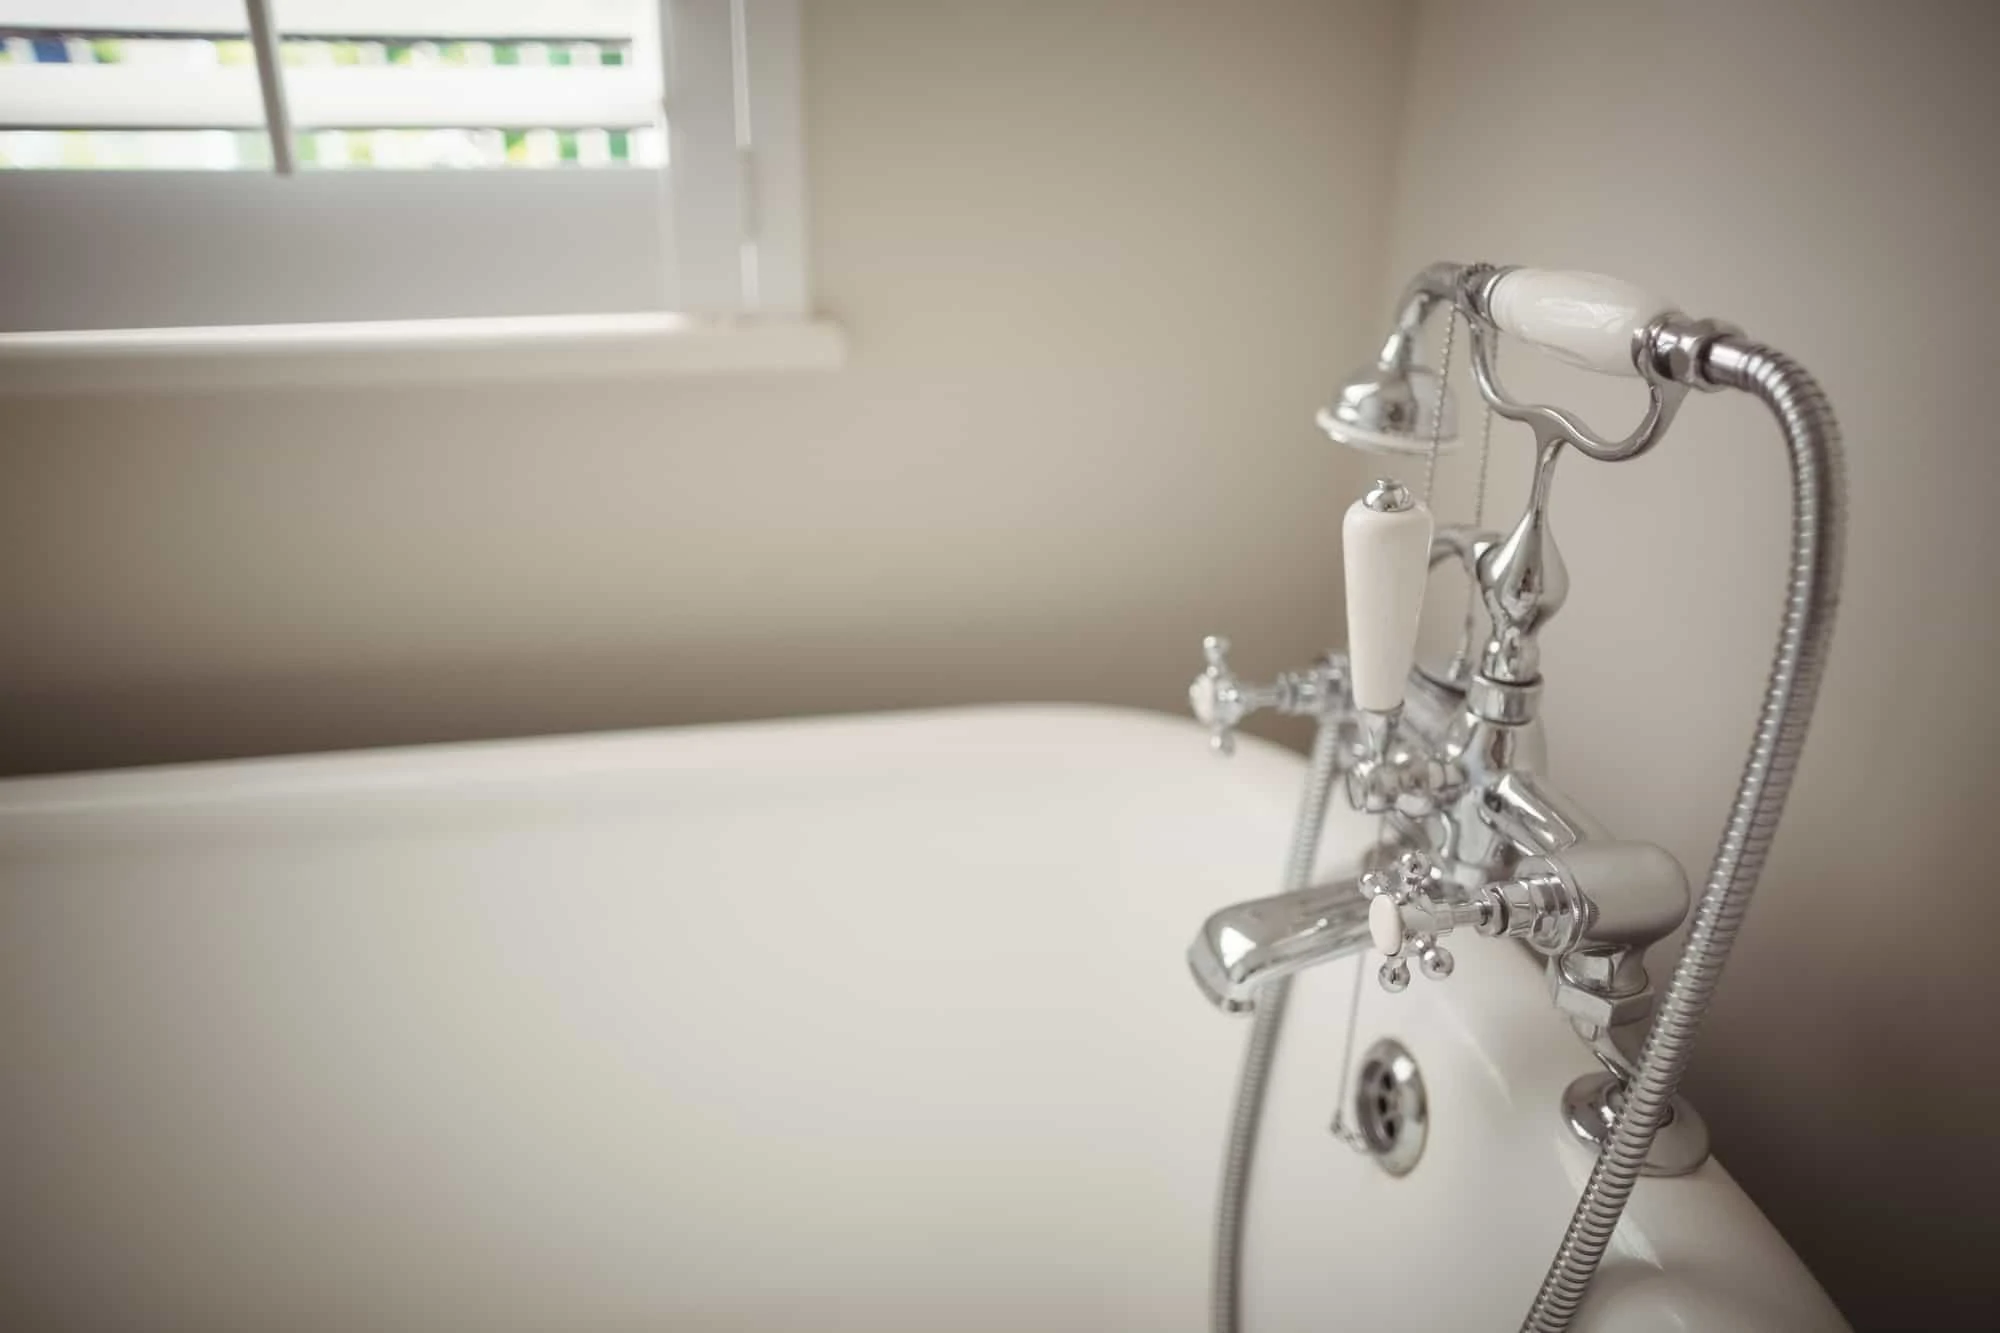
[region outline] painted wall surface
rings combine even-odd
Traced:
[[[1308,424],[1311,405],[1380,337],[1392,291],[1422,261],[1448,256],[1606,269],[1783,344],[1822,376],[1848,428],[1852,526],[1840,633],[1798,791],[1691,1078],[1725,1159],[1862,1327],[1967,1322],[1999,1175],[2000,1084],[1984,1071],[2000,985],[1975,945],[1989,877],[1967,831],[1994,810],[1995,499],[1987,314],[2000,289],[1989,229],[1999,184],[1988,6],[1819,4],[1259,3],[1253,5],[852,3],[808,7],[807,102],[816,291],[854,340],[851,366],[824,376],[6,402],[0,420],[0,771],[15,772],[984,699],[1070,698],[1177,708],[1203,630],[1231,632],[1245,675],[1299,663],[1339,635],[1338,512],[1377,464],[1329,450]],[[1658,453],[1627,465],[1563,464],[1554,517],[1575,585],[1545,644],[1555,773],[1620,833],[1665,844],[1701,878],[1740,766],[1775,629],[1785,548],[1783,460],[1759,408],[1703,396]],[[1635,390],[1507,355],[1519,391],[1562,393],[1598,418],[1633,410]],[[1524,440],[1496,437],[1490,516],[1512,516],[1526,488]],[[1440,476],[1440,513],[1467,514],[1475,466],[1467,453]]]
[[[1272,2],[1253,5],[857,3],[808,7],[806,64],[813,264],[821,307],[851,334],[852,365],[834,374],[639,383],[266,392],[6,405],[0,420],[0,771],[21,772],[473,737],[1007,698],[1084,699],[1178,707],[1204,630],[1233,631],[1247,671],[1301,663],[1339,637],[1338,526],[1328,516],[1347,464],[1310,427],[1311,403],[1372,337],[1408,14],[1397,4]]]
[[[1657,6],[1511,2],[1425,5],[1408,99],[1393,244],[1395,280],[1442,257],[1599,269],[1654,286],[1691,311],[1725,317],[1789,350],[1823,379],[1847,433],[1851,529],[1837,639],[1802,770],[1757,900],[1704,1033],[1690,1084],[1724,1159],[1861,1327],[1967,1327],[1992,1310],[1991,1221],[2000,1179],[2000,1082],[1989,1070],[2000,977],[1966,938],[1990,915],[1991,883],[1975,832],[1995,811],[1993,679],[2000,618],[1990,322],[2000,283],[1990,223],[2000,192],[2000,97],[1989,68],[2000,16],[1983,4],[1698,3]],[[1553,518],[1574,579],[1570,601],[1543,640],[1553,772],[1621,834],[1661,842],[1703,880],[1743,759],[1775,639],[1787,550],[1787,469],[1763,410],[1733,397],[1697,397],[1656,453],[1627,464],[1562,463]],[[1563,394],[1608,428],[1635,415],[1636,387],[1548,366],[1511,347],[1502,366],[1520,394]],[[1491,517],[1511,521],[1526,491],[1527,434],[1495,433]],[[1444,466],[1439,511],[1470,512],[1472,451]]]

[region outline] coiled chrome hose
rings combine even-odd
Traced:
[[[1241,1276],[1248,1189],[1268,1082],[1288,1004],[1291,979],[1285,976],[1259,991],[1236,1094],[1217,1207],[1211,1295],[1211,1326],[1215,1333],[1237,1333],[1241,1326]],[[1320,723],[1311,754],[1307,780],[1295,824],[1281,892],[1303,889],[1310,883],[1331,791],[1339,772],[1341,728],[1329,718]]]
[[[1788,589],[1780,636],[1746,766],[1687,939],[1645,1045],[1615,1129],[1589,1176],[1557,1253],[1522,1326],[1529,1333],[1555,1333],[1568,1327],[1600,1262],[1690,1059],[1699,1023],[1709,1006],[1759,876],[1785,803],[1817,694],[1837,606],[1844,535],[1844,482],[1839,430],[1825,395],[1810,374],[1781,352],[1737,337],[1722,337],[1711,345],[1703,373],[1709,384],[1747,390],[1768,405],[1783,429],[1792,475],[1792,537]]]

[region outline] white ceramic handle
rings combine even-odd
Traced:
[[[1412,666],[1428,572],[1433,523],[1430,511],[1394,482],[1377,482],[1367,497],[1351,506],[1344,519],[1343,533],[1351,688],[1356,706],[1372,712],[1389,712],[1402,704],[1406,678]]]
[[[1384,893],[1373,898],[1369,905],[1368,920],[1372,941],[1378,952],[1392,956],[1399,954],[1406,939],[1406,933],[1399,905],[1390,894]]]
[[[1488,309],[1495,324],[1572,365],[1606,374],[1638,375],[1632,358],[1635,335],[1657,316],[1673,307],[1670,302],[1630,283],[1595,273],[1523,268],[1510,271],[1496,280],[1488,295]]]

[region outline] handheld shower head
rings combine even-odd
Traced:
[[[1316,424],[1335,442],[1366,451],[1382,453],[1421,454],[1429,449],[1435,424],[1440,451],[1456,447],[1456,414],[1451,397],[1439,398],[1439,375],[1429,368],[1410,364],[1406,356],[1371,363],[1348,376],[1329,405],[1316,413]]]
[[[1370,452],[1421,454],[1429,451],[1434,434],[1440,452],[1453,447],[1456,437],[1456,414],[1450,397],[1440,395],[1439,372],[1416,363],[1415,343],[1430,314],[1442,304],[1449,306],[1458,299],[1469,270],[1456,264],[1435,264],[1420,272],[1407,286],[1398,307],[1394,329],[1373,362],[1348,375],[1329,405],[1316,414],[1316,423],[1333,441]]]

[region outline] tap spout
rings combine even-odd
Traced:
[[[1244,1012],[1255,1006],[1256,992],[1267,983],[1316,964],[1361,951],[1370,943],[1368,902],[1355,878],[1345,878],[1274,896],[1238,903],[1209,916],[1188,950],[1188,962],[1195,981],[1210,1001],[1226,1012]]]

